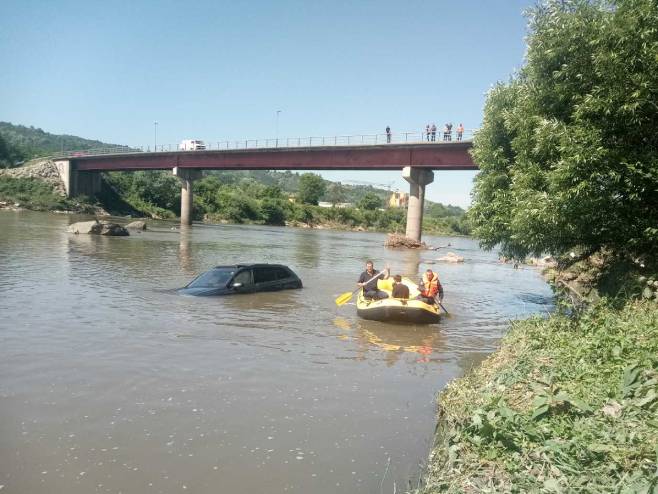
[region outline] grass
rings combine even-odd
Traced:
[[[650,493],[658,491],[658,308],[654,302],[629,302],[620,311],[603,302],[575,317],[559,314],[546,319],[536,318],[514,323],[501,348],[470,374],[451,383],[440,395],[436,444],[431,456],[423,493],[446,492],[593,492]]]
[[[68,199],[55,192],[52,186],[46,182],[35,178],[18,178],[6,176],[0,176],[0,200],[12,204],[18,204],[23,208],[40,211],[48,211],[57,210],[64,211],[69,210],[79,212],[83,212],[94,213],[94,207],[87,199],[80,197],[75,200]]]

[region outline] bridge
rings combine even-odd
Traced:
[[[82,194],[92,196],[99,192],[101,186],[100,171],[171,170],[181,181],[181,224],[192,224],[192,185],[204,170],[400,170],[410,185],[406,235],[420,241],[425,190],[425,186],[433,182],[433,170],[478,170],[468,150],[472,147],[471,135],[444,135],[440,131],[435,140],[425,134],[406,133],[391,135],[381,134],[353,136],[227,141],[207,145],[206,150],[176,151],[165,145],[155,146],[154,151],[127,147],[95,150],[71,151],[54,159],[70,197]]]

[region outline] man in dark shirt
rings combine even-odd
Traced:
[[[409,288],[402,283],[401,275],[394,275],[394,283],[392,291],[392,297],[402,299],[409,299]]]
[[[377,284],[378,279],[384,279],[388,277],[388,273],[385,271],[382,273],[374,269],[373,261],[369,260],[366,263],[366,270],[360,276],[357,285],[363,289],[364,297],[378,300],[381,299],[388,298],[388,294],[378,289]],[[376,275],[381,274],[381,277]]]

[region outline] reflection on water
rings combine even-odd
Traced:
[[[0,341],[4,352],[0,364],[0,486],[8,493],[169,492],[379,492],[383,472],[387,471],[384,493],[415,479],[431,445],[435,414],[435,394],[450,380],[472,367],[496,346],[510,319],[551,311],[551,293],[535,271],[497,264],[495,254],[480,251],[471,239],[426,238],[431,245],[446,245],[467,259],[462,265],[435,264],[445,252],[388,250],[383,247],[384,235],[263,227],[195,225],[192,229],[172,229],[172,223],[152,222],[149,230],[122,239],[65,234],[66,226],[80,217],[1,211],[0,216]],[[405,326],[358,319],[354,304],[336,307],[334,297],[353,288],[368,258],[380,268],[389,263],[392,271],[416,279],[429,265],[440,274],[446,293],[444,303],[452,315],[433,326]],[[217,264],[267,262],[288,264],[304,281],[303,290],[210,298],[177,296],[175,289],[185,285],[197,274]]]
[[[179,232],[179,249],[178,254],[179,264],[181,271],[187,274],[191,277],[195,274],[195,268],[191,251],[191,245],[192,227],[188,225],[181,225]]]
[[[388,366],[395,364],[404,353],[417,354],[416,362],[428,363],[432,354],[441,350],[442,334],[434,325],[412,325],[388,324],[375,321],[361,320],[351,321],[343,317],[336,317],[332,323],[342,331],[338,338],[344,340],[352,340],[357,344],[359,349],[358,358],[367,359],[367,353],[374,350],[387,352],[384,357]]]

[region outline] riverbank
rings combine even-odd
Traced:
[[[120,174],[110,174],[103,177],[102,189],[96,198],[80,197],[70,199],[66,197],[63,184],[54,163],[48,160],[37,160],[20,168],[0,170],[0,208],[106,215],[175,220],[180,206],[180,185],[175,177],[161,173],[140,174],[130,177]],[[300,228],[363,232],[405,232],[406,210],[402,208],[374,209],[362,209],[354,207],[323,207],[291,201],[277,187],[267,187],[254,181],[227,185],[212,175],[195,183],[194,220],[212,224],[242,224],[288,226]],[[465,236],[468,232],[467,223],[463,216],[446,216],[438,217],[427,214],[423,223],[424,232],[431,235]]]
[[[656,468],[658,436],[656,413],[658,409],[658,308],[653,301],[629,302],[620,310],[601,302],[576,316],[556,314],[544,319],[538,317],[513,323],[500,348],[473,371],[448,385],[439,397],[439,422],[423,494],[439,492],[521,492],[536,491],[557,492],[579,490],[590,492],[653,492],[657,484]]]

